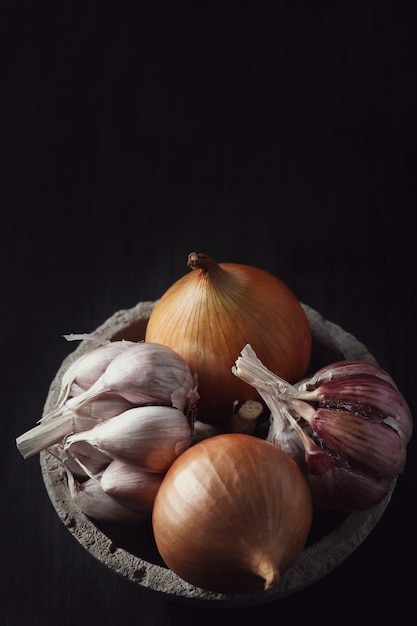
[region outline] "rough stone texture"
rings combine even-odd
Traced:
[[[336,515],[320,529],[320,519],[313,537],[307,544],[296,564],[284,574],[277,590],[234,596],[211,593],[188,584],[163,565],[155,547],[150,526],[146,525],[129,530],[115,527],[99,528],[79,510],[70,497],[65,474],[60,463],[47,452],[42,452],[40,458],[42,473],[47,492],[59,517],[75,538],[97,559],[116,573],[145,588],[164,594],[172,600],[223,607],[246,606],[264,603],[297,592],[328,574],[354,552],[376,525],[389,503],[395,483],[387,497],[376,507],[368,511],[346,515]],[[97,340],[112,339],[142,340],[154,302],[141,302],[131,309],[117,312],[87,338],[65,359],[51,385],[44,409],[45,414],[55,406],[64,372],[74,360],[97,345]],[[313,348],[311,371],[339,359],[354,359],[375,362],[374,358],[362,343],[338,326],[324,319],[319,313],[307,306],[303,305],[309,320],[313,338]]]

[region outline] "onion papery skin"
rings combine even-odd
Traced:
[[[164,344],[172,348],[184,358],[193,373],[197,373],[200,398],[198,405],[198,419],[204,422],[226,424],[233,412],[233,403],[260,398],[254,388],[234,376],[230,370],[245,343],[251,343],[262,361],[269,369],[291,382],[299,381],[304,375],[310,363],[311,351],[311,332],[306,314],[296,296],[285,283],[267,271],[247,265],[231,263],[216,263],[204,255],[197,255],[207,261],[206,265],[185,275],[173,284],[157,302],[152,312],[146,329],[145,340]]]
[[[155,541],[163,560],[179,577],[196,586],[214,592],[233,595],[277,588],[282,575],[296,561],[306,542],[312,521],[312,505],[310,489],[299,467],[290,456],[272,444],[254,436],[238,433],[228,433],[214,436],[196,444],[181,455],[169,469],[162,482],[155,499],[152,518]]]

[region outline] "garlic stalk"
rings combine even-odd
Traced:
[[[76,433],[90,428],[97,422],[91,418],[79,417],[72,412],[68,412],[52,421],[48,421],[41,425],[38,425],[24,433],[16,439],[16,444],[24,459],[27,459],[40,451],[46,449],[63,440],[68,433]]]
[[[267,369],[257,357],[250,344],[246,345],[232,370],[235,375],[255,388],[271,412],[270,419],[270,426],[266,440],[277,445],[295,459],[300,466],[302,466],[304,457],[304,446],[301,438],[302,430],[295,419],[288,410],[287,405],[277,400],[277,396],[282,397],[291,389],[296,394],[296,388],[274,374]]]
[[[63,442],[67,435],[89,430],[102,421],[104,421],[132,407],[132,405],[123,399],[119,401],[111,401],[99,399],[86,407],[75,412],[68,409],[61,415],[38,424],[15,439],[17,447],[24,459],[26,459],[42,451],[50,448]]]
[[[406,447],[413,430],[412,418],[408,405],[390,376],[376,365],[357,361],[343,361],[324,367],[310,378],[295,385],[291,385],[265,367],[257,357],[250,345],[245,345],[232,371],[235,375],[255,387],[271,411],[270,428],[267,438],[290,453],[305,470],[311,489],[316,507],[360,510],[375,506],[388,492],[392,482],[403,470],[406,462]],[[304,460],[298,454],[303,447]]]

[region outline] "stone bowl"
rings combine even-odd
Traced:
[[[98,524],[82,513],[71,499],[64,470],[60,462],[45,450],[40,455],[41,470],[47,492],[59,517],[77,541],[94,557],[117,574],[139,586],[163,594],[169,600],[222,608],[240,607],[260,604],[279,599],[299,591],[327,575],[351,555],[366,538],[382,516],[389,502],[395,486],[395,480],[385,499],[375,507],[367,511],[348,514],[337,512],[325,512],[315,515],[307,543],[296,563],[282,576],[279,587],[274,590],[231,596],[210,592],[196,587],[184,581],[165,566],[156,548],[152,533],[151,522],[144,523],[132,529],[119,526]],[[116,340],[123,339],[137,341],[144,339],[146,326],[155,302],[140,302],[134,308],[117,312],[91,334],[94,338],[86,337],[64,361],[51,384],[44,409],[44,415],[55,407],[60,389],[62,376],[71,363],[97,345],[97,339]],[[321,366],[343,359],[350,359],[376,362],[365,346],[354,337],[335,324],[324,319],[318,312],[303,304],[311,327],[313,342],[310,371],[314,372]]]

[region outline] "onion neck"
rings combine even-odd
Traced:
[[[218,264],[209,257],[203,253],[192,252],[188,255],[187,266],[191,268],[191,270],[200,270],[205,273],[214,267],[218,267]]]
[[[216,295],[220,300],[223,306],[228,309],[231,301],[240,303],[244,293],[241,285],[234,272],[226,271],[222,265],[218,263],[204,253],[191,252],[188,256],[187,266],[191,268],[195,273],[196,279],[204,284],[205,288],[213,290]]]

